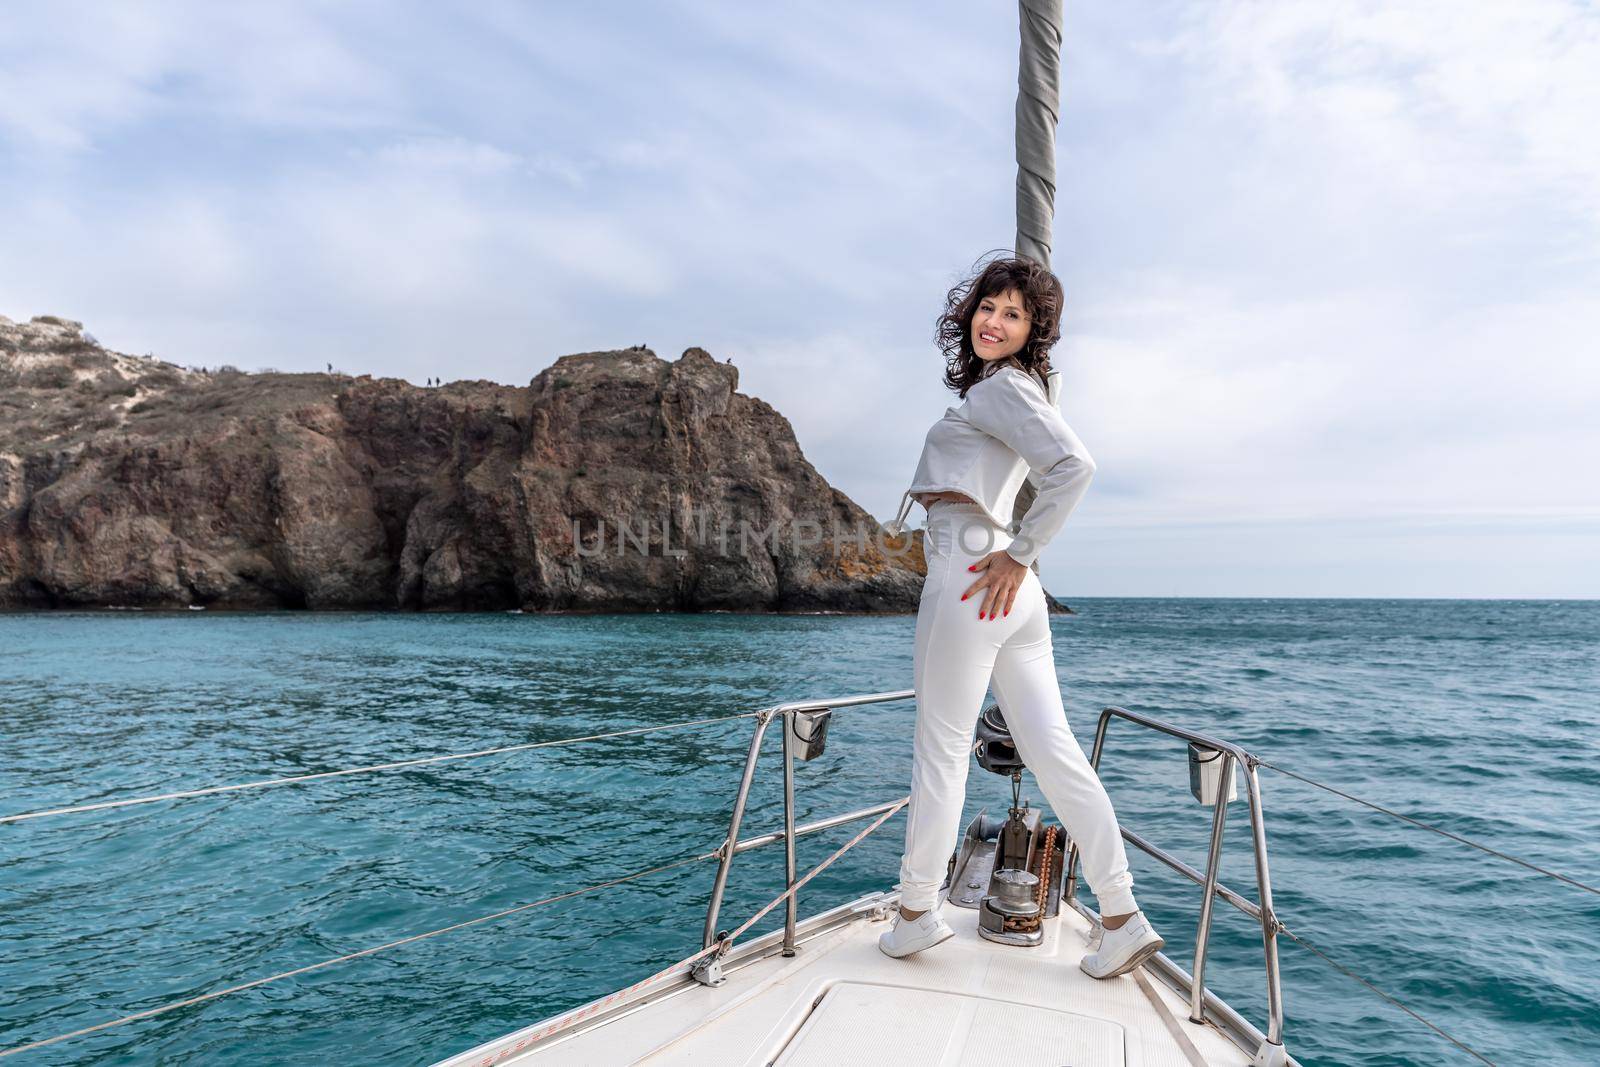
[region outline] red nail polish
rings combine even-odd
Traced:
[[[1009,615],[1009,608],[1008,608],[1002,613],[1007,616]]]
[[[969,571],[974,571],[975,569],[975,564],[973,565],[969,565]]]
[[[964,594],[961,598],[962,602],[963,601],[967,598],[968,594]]]

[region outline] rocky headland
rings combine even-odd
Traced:
[[[563,355],[522,387],[472,380],[420,388],[404,380],[316,373],[246,373],[227,366],[200,370],[104,349],[71,320],[45,316],[20,325],[0,316],[0,609],[94,607],[634,611],[914,612],[925,571],[919,530],[897,540],[807,463],[788,421],[768,404],[737,392],[738,370],[697,347],[668,362],[645,348]]]

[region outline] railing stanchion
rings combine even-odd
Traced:
[[[721,849],[721,856],[709,903],[703,936],[703,947],[710,948],[718,940],[716,925],[733,858],[741,849],[738,835],[756,769],[765,732],[775,716],[781,718],[784,730],[784,761],[785,825],[782,835],[786,842],[786,892],[796,881],[794,805],[793,800],[793,743],[790,737],[791,716],[796,712],[829,710],[908,699],[915,695],[913,689],[786,703],[766,708],[754,713],[757,721],[744,766],[730,821],[729,833]],[[794,893],[788,898],[784,943],[785,955],[793,955],[797,912]],[[855,813],[850,818],[872,813]],[[819,828],[817,823],[806,829]],[[836,824],[824,819],[826,825]]]
[[[1253,1062],[1262,1067],[1279,1067],[1289,1061],[1283,1044],[1284,1012],[1276,935],[1283,929],[1273,909],[1263,806],[1257,772],[1261,759],[1242,748],[1219,738],[1114,705],[1102,709],[1089,762],[1098,773],[1110,719],[1116,718],[1220,753],[1223,757],[1206,870],[1203,874],[1123,826],[1122,837],[1134,846],[1203,888],[1192,976],[1163,954],[1156,958],[1155,967],[1171,977],[1176,987],[1189,994],[1191,1022],[1202,1023],[1208,1010],[1214,1021],[1260,1044]],[[1219,897],[1262,924],[1269,1021],[1264,1035],[1205,988],[1204,975],[1215,903]],[[1228,794],[1241,774],[1246,780],[1259,903],[1254,903],[1219,881]],[[1093,922],[1096,913],[1073,898],[1076,852],[1068,853],[1061,898]]]
[[[756,767],[764,734],[773,714],[772,709],[766,709],[758,717],[746,759],[740,784],[733,807],[728,835],[723,847],[707,913],[703,938],[703,947],[711,947],[716,941],[716,924],[731,865],[746,804]]]
[[[1076,843],[1069,838],[1069,846],[1063,882],[1062,900],[1069,905],[1075,900],[1077,853]],[[1091,766],[1097,773],[1112,712],[1108,709],[1100,714],[1090,757]]]
[[[1266,969],[1269,1017],[1267,1041],[1274,1045],[1281,1045],[1283,1040],[1283,1009],[1276,936],[1279,927],[1273,904],[1265,836],[1264,815],[1255,760],[1246,760],[1245,769],[1250,810]]]
[[[1236,762],[1232,752],[1222,752],[1223,763],[1215,804],[1202,901],[1196,939],[1192,987],[1190,993],[1190,1022],[1204,1023],[1204,972],[1214,905],[1218,883],[1229,792],[1232,785]]]
[[[796,858],[793,749],[795,716],[794,710],[785,710],[780,718],[783,735],[784,792],[785,890],[793,888],[797,877]],[[785,924],[782,953],[786,958],[796,955],[795,943],[798,907],[798,892],[788,898],[785,909]]]

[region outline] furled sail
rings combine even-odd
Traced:
[[[1016,205],[1017,222],[1015,251],[1049,268],[1056,186],[1055,135],[1059,119],[1062,22],[1062,0],[1019,0],[1020,45],[1018,89],[1015,111]],[[1037,495],[1038,476],[1031,472],[1016,495],[1012,521],[1021,521]],[[1058,372],[1052,372],[1050,401],[1058,403]]]

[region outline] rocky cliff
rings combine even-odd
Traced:
[[[738,370],[695,347],[670,363],[643,348],[562,356],[522,388],[471,380],[425,389],[397,379],[190,368],[105,350],[70,320],[42,316],[22,325],[0,316],[0,608],[147,607],[596,610],[914,611],[924,571],[919,531],[898,542],[806,462],[787,420],[763,401],[737,393]]]

